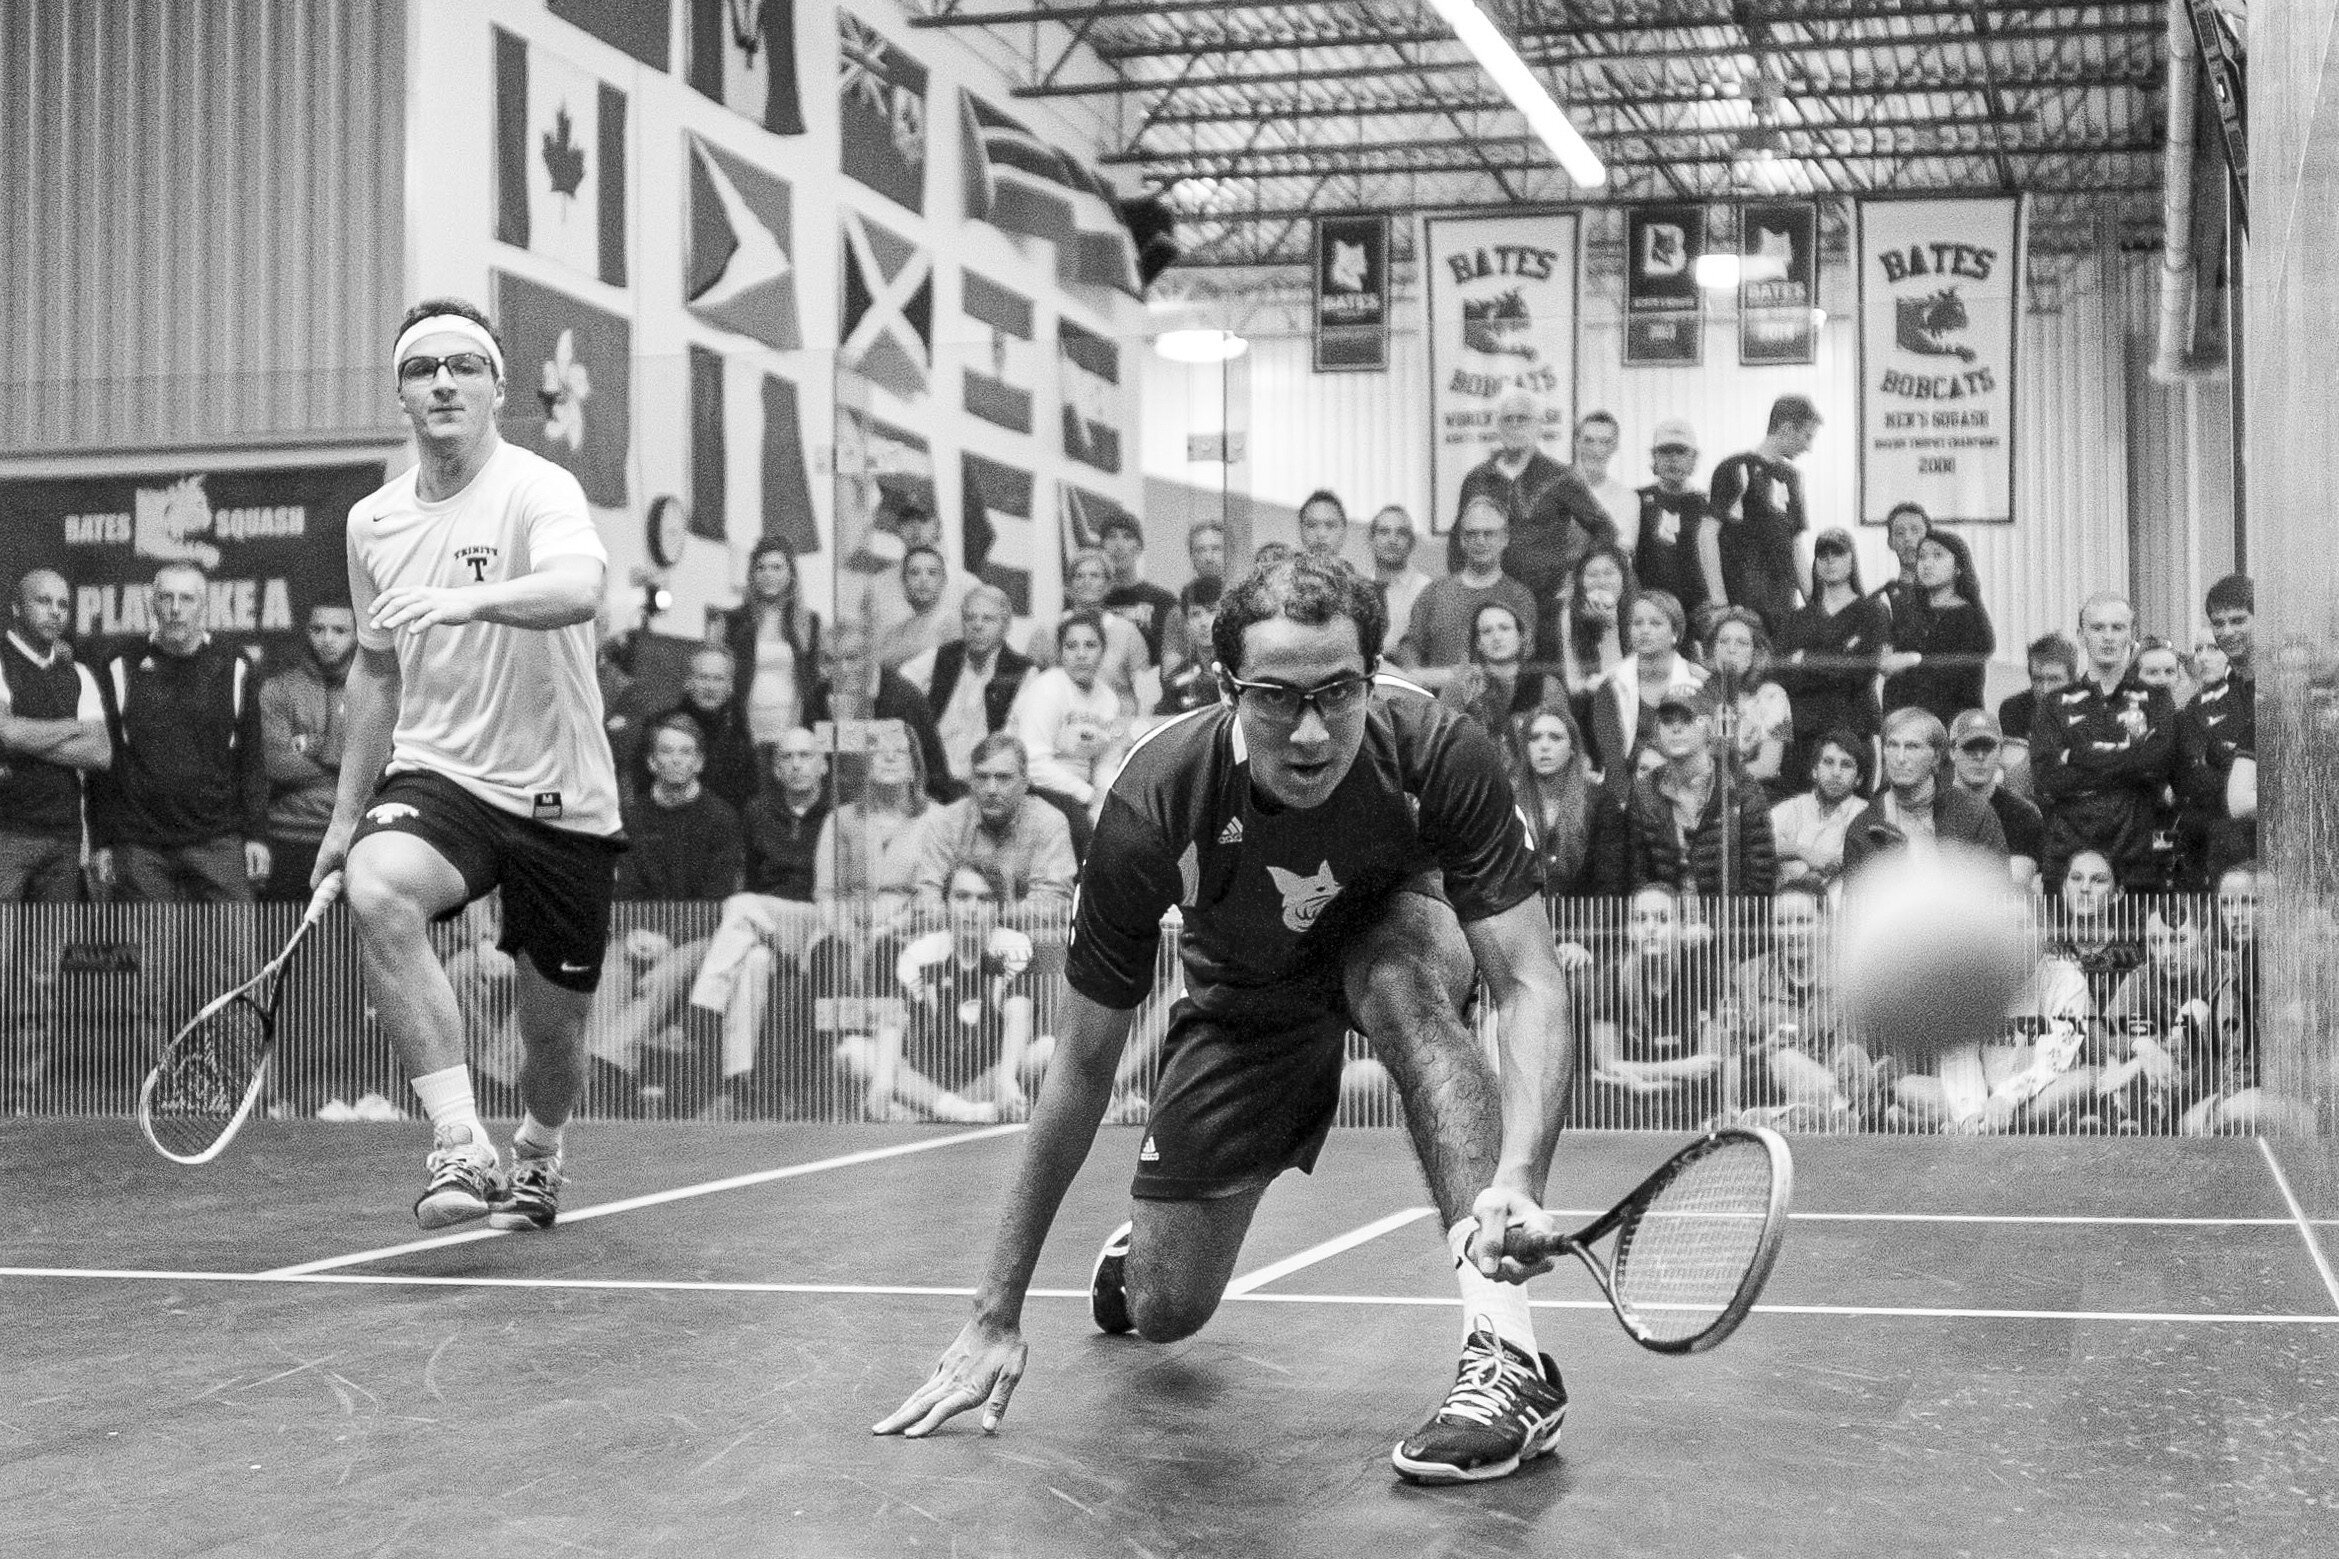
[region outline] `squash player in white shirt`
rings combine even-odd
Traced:
[[[595,618],[608,562],[577,480],[562,467],[500,439],[495,422],[506,384],[501,345],[484,313],[455,299],[419,303],[402,322],[393,359],[399,398],[414,431],[420,463],[352,507],[348,527],[349,580],[360,645],[349,675],[346,756],[333,820],[320,851],[315,880],[343,865],[369,995],[434,1129],[427,1187],[415,1206],[420,1225],[433,1230],[485,1217],[498,1229],[549,1228],[556,1216],[564,1128],[583,1089],[583,1027],[606,945],[616,857],[623,849],[616,780],[595,673]],[[455,994],[428,942],[428,927],[500,887],[504,952],[514,955],[525,1057],[518,1084],[527,1115],[515,1135],[508,1177],[477,1113]]]

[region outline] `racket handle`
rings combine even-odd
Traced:
[[[344,872],[336,868],[316,888],[304,917],[304,924],[313,923],[322,918],[332,905],[341,895],[344,885]]]
[[[1524,1225],[1514,1224],[1505,1230],[1503,1254],[1523,1266],[1531,1266],[1542,1261],[1555,1259],[1568,1249],[1568,1236],[1556,1230],[1541,1234]]]

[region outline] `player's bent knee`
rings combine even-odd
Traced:
[[[1137,1333],[1148,1342],[1165,1343],[1183,1340],[1198,1333],[1215,1313],[1220,1297],[1217,1293],[1164,1292],[1133,1287],[1128,1295],[1131,1320]]]

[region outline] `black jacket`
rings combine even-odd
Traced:
[[[2082,849],[2103,850],[2123,885],[2140,886],[2154,881],[2158,868],[2152,841],[2162,792],[2171,783],[2175,754],[2175,711],[2167,692],[2141,684],[2132,666],[2107,695],[2090,676],[2039,700],[2030,735],[2032,773],[2039,803],[2046,818],[2048,860],[2041,863],[2052,878]]]
[[[111,657],[98,678],[114,759],[109,771],[91,776],[91,835],[96,848],[130,844],[173,849],[226,837],[266,840],[268,789],[257,670],[246,657],[208,638],[191,655],[173,656],[151,645]]]
[[[1636,776],[1617,826],[1596,829],[1595,846],[1604,857],[1599,876],[1606,891],[1624,895],[1654,882],[1685,892],[1708,896],[1721,893],[1724,855],[1724,818],[1718,773],[1696,826],[1684,841],[1678,828],[1672,800],[1658,788],[1659,770]],[[1735,787],[1731,894],[1769,896],[1776,882],[1775,844],[1770,825],[1768,796],[1760,784],[1740,776]]]
[[[1003,729],[1013,701],[1033,663],[1003,643],[998,648],[994,673],[984,689],[986,728],[993,734]],[[936,645],[932,675],[923,691],[931,715],[937,722],[952,700],[966,661],[965,641],[953,638]]]

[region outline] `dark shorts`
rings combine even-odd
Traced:
[[[386,831],[410,835],[430,845],[463,877],[466,904],[502,888],[502,950],[515,955],[525,952],[547,981],[584,994],[597,990],[609,932],[617,857],[627,848],[623,836],[588,836],[493,809],[447,777],[425,771],[387,775],[369,800],[351,843]]]
[[[1290,1167],[1310,1172],[1337,1113],[1347,1026],[1345,1016],[1331,1011],[1306,1024],[1254,1027],[1201,1012],[1190,999],[1181,999],[1172,1010],[1158,1086],[1154,1092],[1132,1195],[1151,1200],[1210,1200],[1264,1185]]]

